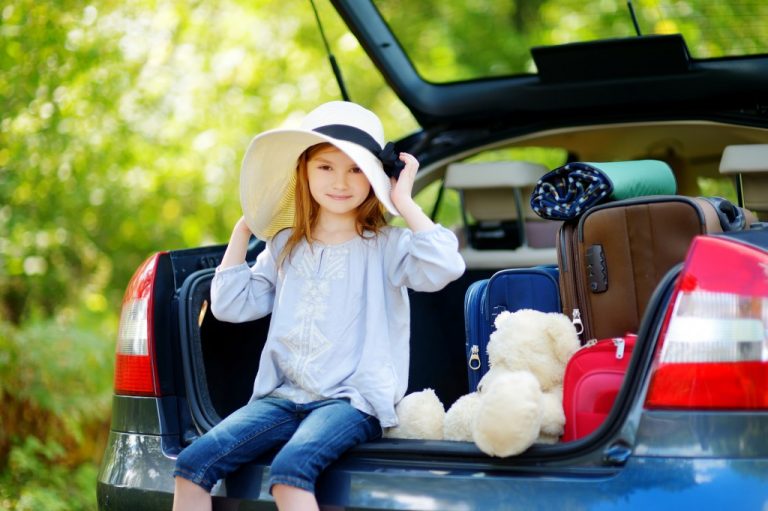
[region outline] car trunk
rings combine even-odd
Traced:
[[[617,440],[628,425],[633,431],[638,425],[626,422],[643,386],[642,379],[635,376],[646,372],[651,363],[654,343],[679,268],[675,268],[663,279],[650,301],[627,374],[628,383],[623,386],[605,423],[593,434],[575,441],[555,444],[535,444],[520,455],[504,458],[490,457],[482,453],[473,443],[436,440],[415,440],[385,439],[355,447],[353,453],[359,459],[405,459],[427,464],[436,469],[456,469],[463,466],[477,470],[505,470],[552,463],[561,467],[564,460],[574,467],[604,467],[613,470],[625,463],[630,452],[625,443]],[[250,322],[235,324],[218,321],[210,312],[210,285],[215,271],[210,268],[190,273],[179,291],[179,309],[182,361],[188,403],[197,433],[185,437],[185,443],[193,442],[197,435],[210,429],[224,417],[248,401],[268,327],[269,317]],[[441,291],[433,293],[410,293],[412,322],[411,363],[408,393],[429,387],[434,389],[447,409],[460,396],[468,392],[463,305],[466,288],[477,279],[489,277],[495,270],[471,270]],[[254,475],[261,465],[262,461],[233,475],[233,483],[250,487],[261,479]]]
[[[250,322],[235,324],[218,321],[210,312],[210,286],[215,270],[211,268],[190,273],[179,291],[180,344],[187,399],[197,433],[206,432],[223,418],[248,401],[269,325],[269,317]],[[616,398],[616,403],[602,426],[591,435],[575,441],[555,444],[535,444],[521,455],[505,458],[487,457],[472,442],[386,439],[356,447],[354,451],[364,457],[418,459],[441,467],[467,463],[491,469],[548,462],[561,463],[564,457],[579,465],[623,465],[629,452],[625,444],[617,441],[644,383],[636,375],[645,373],[651,363],[654,344],[679,267],[675,267],[663,278],[649,302],[626,377],[627,381]],[[496,270],[471,270],[439,292],[421,293],[410,291],[412,330],[410,371],[408,393],[433,387],[447,410],[460,396],[468,392],[467,361],[465,352],[464,297],[467,287],[478,279],[490,277]],[[197,434],[186,435],[186,443],[194,440]],[[252,251],[249,262],[256,256]]]
[[[212,315],[210,307],[210,288],[214,273],[214,269],[205,269],[189,274],[179,293],[179,313],[185,384],[191,411],[198,428],[205,431],[248,401],[269,326],[269,316],[255,321],[236,324],[219,321]],[[456,399],[468,392],[463,303],[467,287],[476,280],[490,277],[494,270],[467,270],[464,275],[438,292],[428,293],[409,291],[411,308],[411,340],[409,392],[433,388],[447,410]]]
[[[187,394],[194,419],[199,427],[205,431],[248,401],[261,350],[264,344],[269,323],[268,317],[246,323],[230,323],[219,321],[212,315],[210,305],[210,289],[214,269],[199,271],[189,276],[180,293],[182,332],[181,344],[184,357],[184,371]]]

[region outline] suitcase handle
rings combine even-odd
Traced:
[[[608,280],[605,255],[601,244],[595,244],[587,248],[586,252],[587,266],[587,274],[589,287],[592,293],[600,293],[605,292],[608,288]]]

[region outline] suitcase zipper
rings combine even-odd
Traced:
[[[577,281],[576,289],[577,303],[581,306],[575,311],[578,311],[578,320],[582,327],[582,339],[589,340],[594,338],[591,326],[591,314],[588,299],[585,295],[583,286],[579,286]],[[574,316],[573,320],[575,324],[576,319]]]
[[[560,271],[560,283],[562,307],[564,313],[570,317],[574,325],[577,329],[577,333],[580,337],[584,330],[575,286],[576,282],[575,275],[576,267],[573,248],[574,244],[574,235],[576,231],[574,224],[565,224],[561,227],[558,238],[557,254]]]
[[[624,358],[625,350],[626,343],[624,337],[615,337],[610,339],[615,347],[615,359],[620,360]],[[600,341],[594,338],[587,341],[579,350],[589,349],[597,345]]]
[[[576,329],[577,335],[581,335],[584,331],[584,326],[581,318],[581,314],[579,308],[574,308],[572,311],[572,323]]]
[[[475,371],[479,370],[481,366],[481,360],[479,354],[479,346],[475,344],[471,346],[470,352],[470,356],[468,362],[469,368]]]
[[[564,224],[560,231],[559,241],[560,245],[558,255],[561,271],[561,277],[560,281],[563,292],[563,309],[568,316],[569,312],[573,323],[582,342],[585,343],[592,338],[592,333],[589,327],[590,315],[586,298],[583,294],[583,290],[579,283],[582,278],[576,274],[581,267],[578,249],[578,226]]]
[[[623,359],[625,350],[625,342],[624,338],[620,337],[616,337],[612,339],[612,340],[616,348],[615,356],[617,360]]]
[[[575,285],[575,294],[580,313],[580,318],[583,324],[583,338],[585,341],[594,338],[592,312],[589,299],[586,274],[582,272],[587,268],[582,260],[583,230],[583,226],[587,218],[594,210],[589,210],[582,216],[573,232],[572,240],[573,262],[574,271],[573,278]],[[579,275],[575,272],[579,270]]]

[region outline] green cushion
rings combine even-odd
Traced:
[[[677,191],[676,182],[673,172],[667,163],[657,160],[634,160],[627,161],[596,163],[590,162],[589,164],[602,171],[611,182],[614,190],[610,196],[610,200],[619,200],[634,197],[652,195],[674,195]]]

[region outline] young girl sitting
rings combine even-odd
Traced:
[[[310,113],[299,130],[271,130],[253,139],[244,158],[241,176],[241,201],[245,215],[235,225],[226,252],[211,284],[212,313],[221,321],[244,322],[271,314],[270,329],[260,360],[251,400],[181,452],[177,460],[174,510],[211,509],[210,489],[220,479],[268,450],[279,448],[270,468],[269,486],[279,509],[317,509],[315,483],[319,473],[354,445],[381,437],[383,427],[397,426],[395,404],[404,396],[408,382],[410,315],[407,288],[436,292],[465,271],[456,238],[451,231],[433,223],[412,200],[411,193],[419,162],[406,152],[396,155],[384,140],[381,122],[372,112],[350,102],[327,102]],[[250,269],[245,259],[250,234],[269,241]],[[403,217],[410,229],[386,226],[384,209]]]

